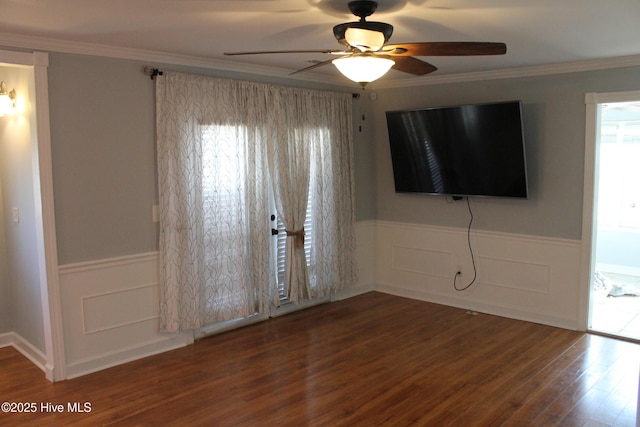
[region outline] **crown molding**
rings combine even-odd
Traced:
[[[400,80],[386,80],[382,79],[374,83],[376,89],[410,87],[479,81],[552,75],[590,71],[629,67],[640,66],[640,55],[627,56],[559,63],[487,71],[452,74],[437,76],[433,75]]]
[[[357,85],[346,81],[340,76],[333,77],[307,73],[303,74],[290,75],[290,70],[274,67],[239,64],[229,61],[149,50],[137,49],[24,35],[0,32],[0,45],[13,48],[99,56],[179,66],[185,66],[232,72],[236,72],[294,81],[301,81],[329,85],[352,90]],[[485,71],[442,75],[436,76],[432,75],[399,79],[382,79],[372,83],[368,87],[379,89],[396,88],[502,79],[560,74],[618,68],[640,66],[640,55],[625,56],[531,66]]]
[[[353,91],[353,85],[337,77],[308,74],[302,74],[290,75],[291,70],[275,67],[238,64],[234,62],[201,57],[156,51],[82,42],[54,39],[41,37],[0,32],[0,46],[21,49],[35,50],[107,57],[159,64],[202,68],[207,69],[258,75],[262,77],[270,77],[294,81],[300,81],[323,84],[346,88]]]

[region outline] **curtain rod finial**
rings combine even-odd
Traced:
[[[150,76],[151,80],[154,80],[155,77],[159,75],[161,76],[163,75],[163,71],[157,68],[149,67],[151,66],[145,66],[143,72],[144,70],[144,74]]]

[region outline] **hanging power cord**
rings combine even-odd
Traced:
[[[477,271],[474,254],[471,243],[470,236],[471,229],[474,218],[470,203],[470,198],[466,197],[467,204],[470,216],[470,218],[467,230],[467,239],[469,251],[471,258],[473,269],[474,276],[470,283],[465,286],[461,288],[458,288],[457,283],[458,278],[462,276],[462,271],[457,271],[454,277],[453,287],[457,291],[464,291],[468,289],[475,283],[477,276]]]

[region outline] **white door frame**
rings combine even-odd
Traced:
[[[39,263],[38,267],[40,276],[46,357],[45,374],[47,379],[54,381],[66,379],[66,366],[61,311],[54,209],[52,166],[47,69],[49,61],[47,52],[26,52],[0,51],[0,64],[10,66],[33,67],[35,92],[34,98],[35,108],[37,147],[33,147],[32,156],[33,164],[38,167],[34,170],[34,192],[36,196],[36,231]]]
[[[582,243],[580,283],[582,283],[578,310],[580,330],[588,330],[590,321],[591,291],[591,286],[594,270],[593,262],[595,239],[593,238],[597,224],[594,220],[596,214],[597,204],[595,186],[597,182],[598,165],[597,146],[599,131],[599,104],[606,103],[638,101],[640,97],[640,91],[624,91],[626,92],[590,93],[585,94],[586,114],[585,139],[585,152],[583,198]]]

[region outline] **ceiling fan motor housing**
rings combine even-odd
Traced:
[[[347,23],[339,24],[333,27],[333,32],[336,39],[342,43],[345,38],[345,33],[347,29],[352,28],[364,29],[367,30],[381,32],[384,36],[385,42],[387,42],[391,36],[393,32],[393,26],[389,24],[381,22],[376,22],[361,21],[357,22],[351,22]]]
[[[365,21],[366,17],[371,15],[376,11],[378,4],[376,1],[364,0],[356,0],[348,3],[348,6],[351,12],[356,16],[360,18],[360,22],[350,22],[341,24],[334,26],[333,31],[335,37],[339,42],[344,44],[346,29],[353,28],[379,32],[383,34],[385,43],[389,40],[393,32],[393,26],[389,24],[381,22],[371,22]]]
[[[364,0],[359,0],[355,1],[352,1],[347,4],[350,10],[354,15],[360,17],[363,21],[364,18],[371,15],[376,11],[378,4],[376,1]]]

